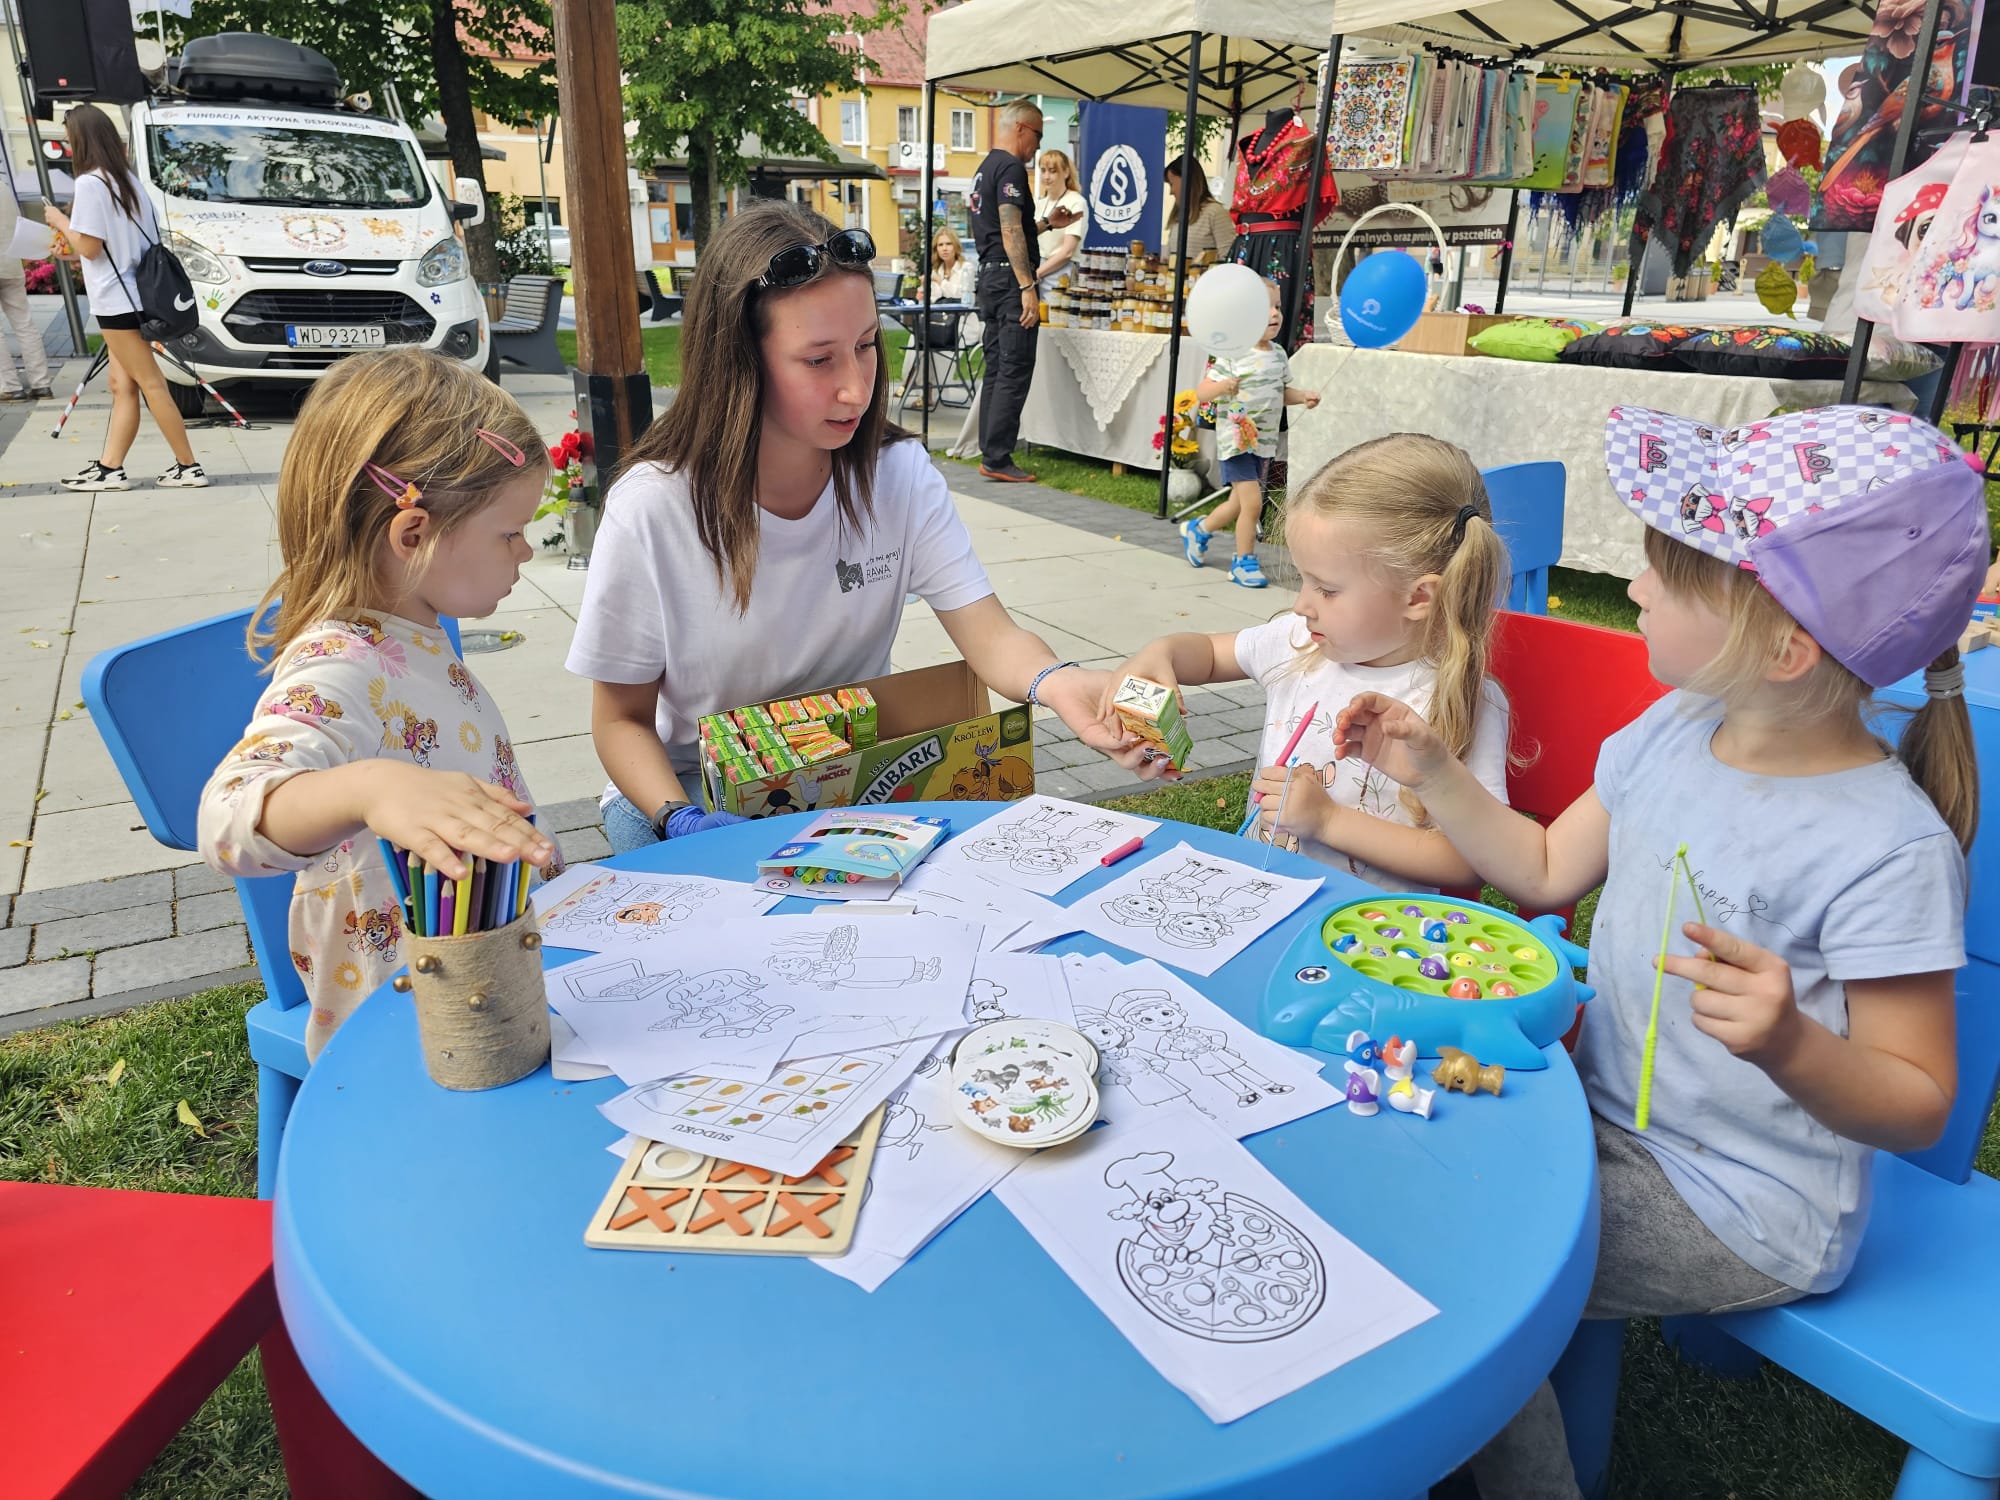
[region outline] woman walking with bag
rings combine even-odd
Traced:
[[[191,447],[186,429],[143,333],[134,274],[143,255],[160,238],[156,217],[108,115],[88,103],[70,110],[65,122],[76,185],[71,215],[50,205],[45,215],[50,227],[65,237],[80,258],[86,294],[110,355],[109,373],[113,404],[101,457],[61,484],[74,491],[124,490],[133,487],[122,465],[139,428],[142,397],[177,460],[154,481],[160,487],[206,487],[209,482]]]

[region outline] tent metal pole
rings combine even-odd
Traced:
[[[1909,154],[1916,137],[1931,60],[1940,23],[1941,0],[1927,0],[1917,47],[1911,55],[1911,70],[1904,84],[1905,106],[1898,127],[1886,180],[1893,181],[1908,170]],[[1841,395],[1841,404],[1857,403],[1874,327],[1871,321],[1857,319]]]
[[[1326,171],[1327,137],[1343,36],[1336,33],[1330,36],[1316,110],[1313,145],[1299,239],[1296,247],[1292,281],[1287,293],[1284,327],[1291,330],[1295,339],[1304,334],[1303,342],[1313,342],[1313,329],[1299,330],[1298,321],[1303,305],[1305,288],[1312,273],[1312,243],[1315,232],[1317,195]]]
[[[1494,313],[1498,315],[1504,312],[1508,280],[1514,253],[1513,245],[1518,227],[1520,198],[1520,190],[1512,190],[1510,194],[1510,205],[1503,241],[1498,271],[1498,286],[1495,298]]]
[[[1169,504],[1169,479],[1172,467],[1173,412],[1179,373],[1179,348],[1186,290],[1186,258],[1190,213],[1185,209],[1194,173],[1200,170],[1196,146],[1203,33],[1197,30],[1187,33],[1189,47],[1181,165],[1182,211],[1177,214],[1172,311],[1168,333],[1169,338],[1165,412],[1158,485],[1158,518],[1167,519]]]
[[[919,250],[921,311],[918,330],[906,346],[906,358],[915,353],[922,361],[922,437],[927,454],[930,446],[930,416],[932,401],[932,362],[928,341],[932,333],[931,312],[934,296],[932,281],[934,268],[932,247],[935,195],[934,172],[935,153],[934,149],[936,86],[927,79],[923,89],[925,112],[925,152],[921,178],[923,201],[922,219],[923,229]],[[907,373],[902,388],[908,389]]]

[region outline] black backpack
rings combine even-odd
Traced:
[[[147,340],[163,342],[194,331],[199,321],[198,306],[190,278],[176,256],[157,240],[151,238],[135,216],[134,223],[148,244],[129,278],[121,271],[120,278],[140,312],[140,331]]]

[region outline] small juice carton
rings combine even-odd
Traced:
[[[878,709],[872,694],[865,688],[842,688],[836,695],[839,705],[846,715],[849,740],[855,750],[871,748],[878,742]]]
[[[1175,689],[1129,674],[1120,683],[1113,702],[1114,712],[1127,731],[1143,742],[1164,751],[1177,769],[1188,770],[1193,750],[1192,739],[1181,714]]]

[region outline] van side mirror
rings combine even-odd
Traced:
[[[477,181],[468,177],[456,177],[453,192],[454,201],[449,210],[451,220],[475,225],[484,222],[487,210],[485,197]]]

